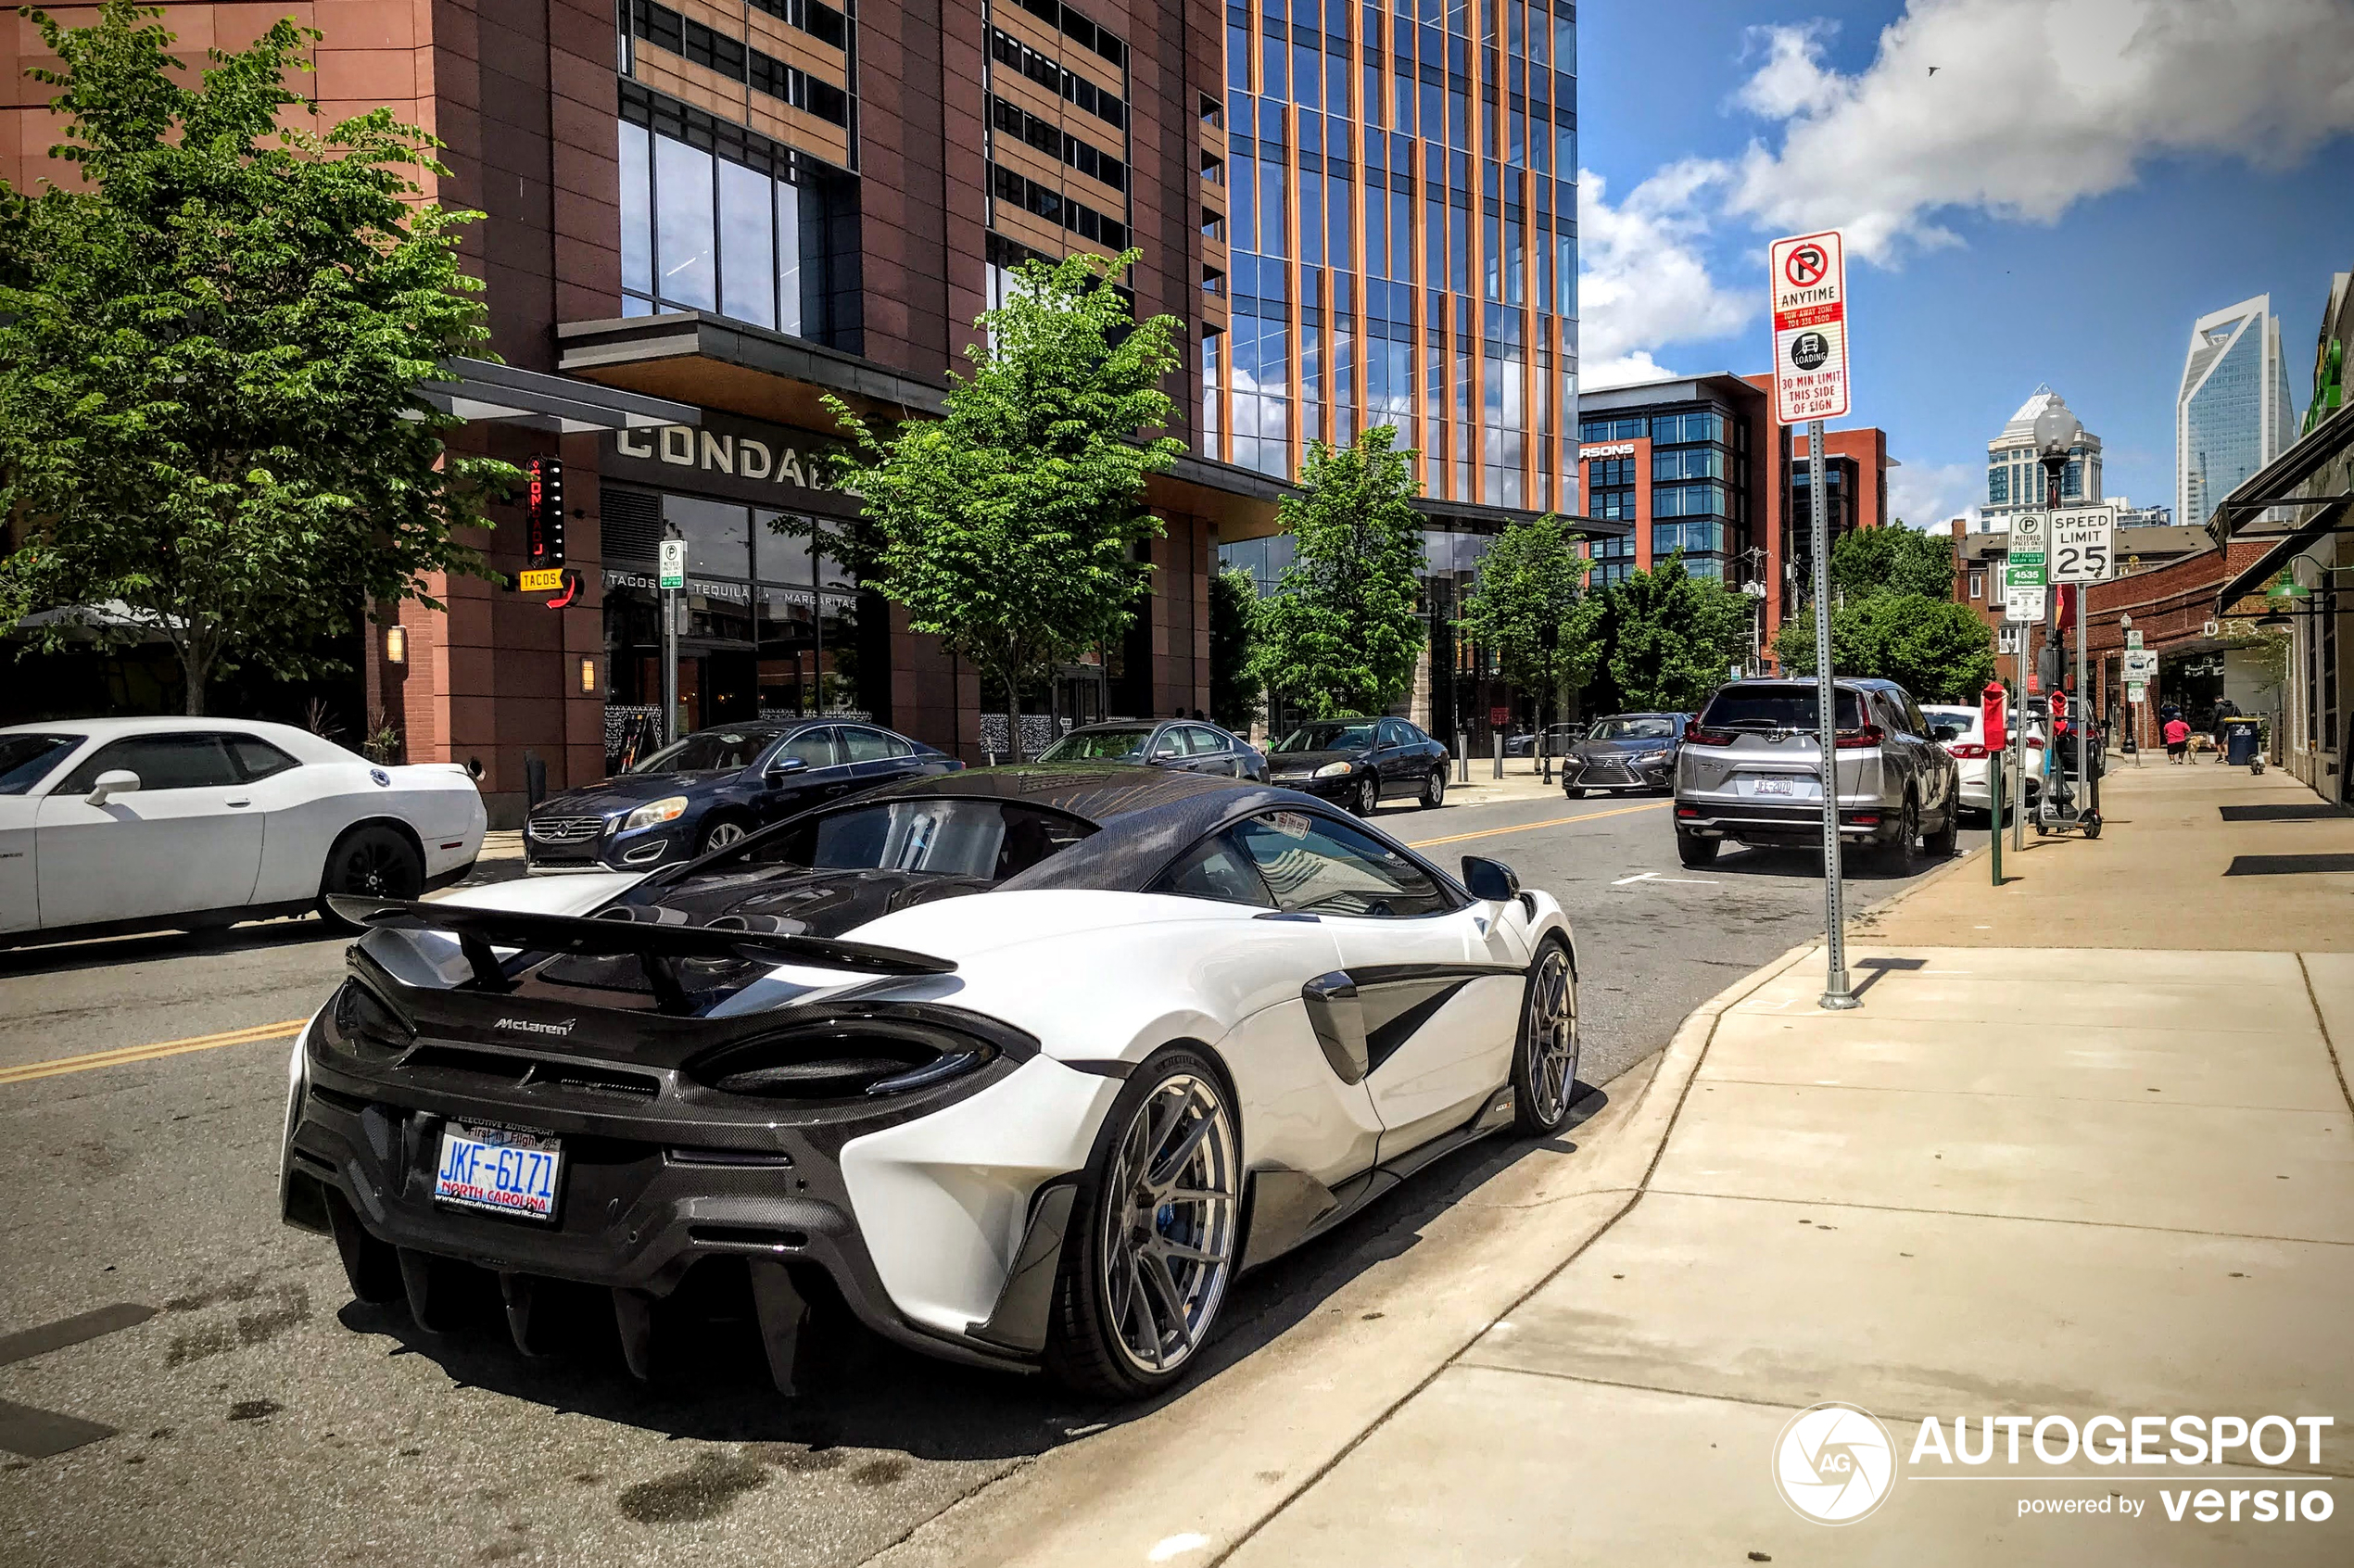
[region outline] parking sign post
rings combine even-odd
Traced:
[[[1842,1010],[1859,1006],[1845,968],[1836,744],[1837,698],[1831,655],[1824,421],[1849,412],[1847,325],[1844,313],[1843,242],[1839,231],[1830,231],[1774,241],[1769,252],[1769,291],[1773,319],[1776,419],[1785,424],[1807,424],[1811,466],[1810,487],[1824,875],[1826,887],[1827,978],[1819,1006]]]
[[[678,639],[681,599],[685,577],[686,544],[674,534],[660,542],[658,562],[661,600],[663,666],[663,718],[661,729],[665,746],[679,739]]]

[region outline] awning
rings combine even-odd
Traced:
[[[2281,537],[2258,559],[2225,584],[2217,596],[2218,615],[2230,614],[2235,602],[2246,595],[2260,590],[2290,560],[2329,534],[2346,529],[2350,498],[2337,496],[2326,509]],[[2348,423],[2340,418],[2332,424]]]
[[[419,390],[425,402],[465,420],[509,422],[567,434],[701,424],[700,411],[693,406],[566,376],[528,371],[462,356],[443,362],[446,379],[424,383]]]
[[[2217,507],[2205,525],[2218,549],[2224,549],[2246,524],[2274,506],[2317,506],[2348,500],[2346,496],[2302,497],[2290,494],[2354,442],[2354,407],[2341,409],[2233,490]]]

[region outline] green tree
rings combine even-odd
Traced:
[[[1833,543],[1829,572],[1835,593],[1852,601],[1880,593],[1914,594],[1950,600],[1955,578],[1952,541],[1908,528],[1900,520],[1891,526],[1852,530]]]
[[[1411,451],[1395,449],[1393,427],[1376,426],[1361,432],[1346,449],[1310,442],[1297,491],[1279,502],[1279,521],[1293,538],[1296,558],[1260,610],[1261,666],[1268,682],[1319,715],[1381,712],[1406,691],[1426,638],[1417,608],[1424,548],[1422,523],[1411,503],[1420,487],[1411,474]]]
[[[1514,689],[1537,697],[1547,715],[1565,694],[1584,685],[1592,676],[1600,651],[1594,638],[1595,611],[1583,588],[1591,563],[1581,554],[1578,538],[1561,517],[1551,514],[1508,525],[1480,559],[1476,584],[1456,626],[1495,657],[1501,677]]]
[[[1232,731],[1247,732],[1264,708],[1263,691],[1257,679],[1257,621],[1259,601],[1255,580],[1248,572],[1237,569],[1214,573],[1209,583],[1209,716]]]
[[[1648,572],[1637,572],[1596,595],[1592,614],[1600,670],[1619,711],[1691,711],[1726,681],[1729,669],[1742,663],[1749,645],[1749,612],[1746,601],[1717,579],[1689,575],[1678,551]]]
[[[243,52],[214,51],[194,85],[184,84],[158,11],[110,0],[92,27],[76,30],[31,13],[61,69],[31,73],[54,87],[69,140],[51,155],[79,169],[78,189],[47,182],[31,195],[0,183],[0,514],[15,517],[14,549],[0,563],[0,625],[38,610],[121,602],[176,649],[190,714],[203,713],[208,682],[245,661],[289,677],[318,672],[320,639],[350,630],[370,601],[383,618],[404,598],[424,600],[425,574],[484,571],[458,531],[483,525],[484,487],[518,478],[509,464],[448,451],[442,437],[462,423],[425,405],[413,391],[446,357],[475,349],[487,337],[476,281],[458,271],[455,227],[480,215],[418,202],[414,172],[440,174],[431,137],[379,108],[317,133],[280,122],[302,100],[284,84],[318,32],[283,19]],[[52,625],[39,642],[53,646],[77,628]]]
[[[1139,322],[1115,284],[1137,258],[1133,250],[1114,261],[1076,254],[1053,266],[1028,261],[1006,302],[981,319],[987,341],[968,348],[969,374],[953,373],[944,418],[904,423],[884,436],[832,396],[825,400],[854,444],[832,458],[835,480],[862,498],[862,519],[844,533],[845,553],[867,585],[905,607],[912,629],[934,635],[1003,685],[1015,761],[1020,760],[1019,690],[1092,647],[1117,642],[1132,619],[1151,571],[1138,550],[1164,526],[1143,504],[1147,475],[1172,463],[1184,446],[1171,436],[1138,441],[1138,433],[1168,424],[1174,408],[1159,383],[1179,365],[1176,320],[1164,314]]]
[[[1844,605],[1832,614],[1833,669],[1838,676],[1893,680],[1922,702],[1973,701],[1994,676],[1996,667],[1992,633],[1974,610],[1947,599],[1911,593],[1881,592]],[[1785,672],[1800,677],[1816,673],[1814,619],[1811,605],[1783,624],[1776,639],[1776,653]]]

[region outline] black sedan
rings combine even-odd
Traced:
[[[1619,714],[1595,721],[1583,738],[1568,749],[1562,761],[1565,797],[1577,800],[1589,791],[1666,791],[1673,787],[1677,754],[1689,715],[1681,713]]]
[[[718,726],[695,732],[636,763],[619,776],[552,797],[530,810],[524,833],[527,870],[536,873],[646,870],[726,846],[774,820],[887,783],[958,770],[963,764],[929,746],[875,726],[836,721],[806,720]]]
[[[1341,803],[1361,816],[1371,815],[1384,798],[1412,797],[1425,809],[1444,803],[1449,753],[1444,746],[1406,720],[1386,717],[1311,721],[1297,727],[1269,748],[1270,781]]]
[[[1042,763],[1107,762],[1266,781],[1267,760],[1256,748],[1221,727],[1200,720],[1166,720],[1116,721],[1073,728],[1044,751],[1037,760]]]

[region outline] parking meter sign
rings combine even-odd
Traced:
[[[2011,520],[2006,561],[2008,583],[2042,586],[2045,581],[2046,552],[2049,537],[2046,514],[2039,512],[2026,512],[2015,515]]]
[[[682,539],[666,539],[660,542],[658,566],[658,587],[664,590],[684,588],[686,558],[686,542]]]

